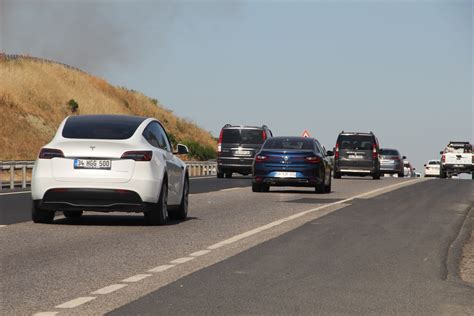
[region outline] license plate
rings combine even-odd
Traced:
[[[74,162],[74,169],[93,169],[110,170],[111,168],[111,160],[101,160],[81,159],[75,159]]]
[[[296,172],[276,172],[275,175],[275,177],[280,178],[296,178]]]
[[[363,156],[355,155],[349,155],[349,157],[348,155],[349,159],[363,159]]]
[[[381,160],[381,163],[384,164],[393,164],[394,162],[394,160]]]
[[[251,155],[251,151],[241,150],[237,150],[236,152],[235,150],[235,155],[242,156],[249,156]]]

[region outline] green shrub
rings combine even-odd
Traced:
[[[79,109],[79,105],[74,99],[70,99],[68,102],[68,105],[72,113],[78,112],[76,111]]]
[[[215,159],[217,156],[215,149],[211,146],[205,146],[196,141],[188,140],[182,141],[184,142],[182,143],[188,146],[190,152],[189,155],[195,159],[197,159],[203,161],[209,160],[211,159]]]

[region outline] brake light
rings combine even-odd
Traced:
[[[312,156],[310,157],[306,157],[305,160],[306,161],[310,163],[317,164],[321,162],[321,159],[317,156]]]
[[[443,162],[444,163],[446,159],[446,155],[444,154],[442,154],[441,162]]]
[[[268,160],[269,157],[267,156],[261,155],[257,155],[255,159],[255,162],[258,163],[263,162],[267,160]]]
[[[137,161],[151,161],[153,155],[152,151],[126,151],[121,157],[121,159],[129,159]]]
[[[60,150],[58,149],[42,148],[39,154],[39,159],[46,159],[59,158],[63,158],[64,156],[63,152]]]
[[[267,135],[264,129],[262,132],[262,138],[264,142],[267,138]]]
[[[222,151],[222,144],[223,132],[223,128],[220,133],[220,136],[219,137],[217,151],[219,155]]]
[[[375,159],[377,159],[378,155],[377,150],[377,146],[374,142],[373,147],[372,158]]]
[[[334,152],[335,156],[335,159],[339,159],[339,143],[336,143],[335,150],[335,154]]]

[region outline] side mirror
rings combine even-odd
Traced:
[[[403,156],[402,159],[407,159],[407,157],[405,156]]]
[[[182,144],[178,144],[177,147],[177,154],[180,155],[184,155],[189,153],[189,150],[187,146]]]
[[[334,152],[332,151],[327,151],[327,156],[334,156]]]
[[[424,168],[425,167],[428,165],[424,164]]]
[[[417,170],[415,169],[417,168],[413,168],[413,171]]]
[[[440,151],[440,155],[443,155],[444,152],[442,151]]]

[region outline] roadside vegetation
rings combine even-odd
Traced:
[[[157,99],[150,98],[139,92],[125,88],[113,86],[104,80],[86,73],[51,62],[44,62],[27,58],[10,59],[0,58],[0,160],[34,160],[41,146],[49,142],[52,138],[61,121],[69,115],[88,114],[122,114],[155,117],[161,121],[169,133],[175,146],[179,141],[188,144],[192,152],[189,158],[200,159],[209,159],[215,156],[216,141],[209,132],[202,129],[192,122],[178,117],[170,110],[161,105]]]

